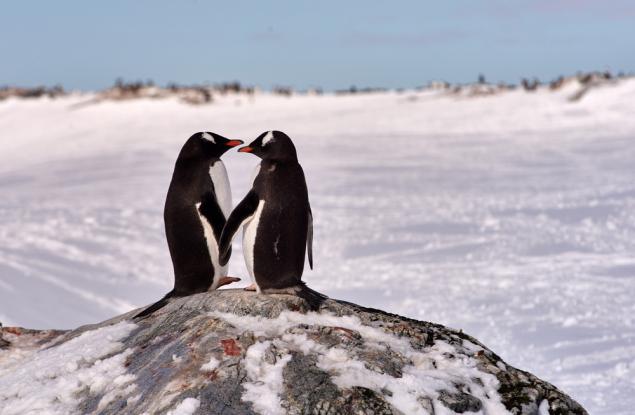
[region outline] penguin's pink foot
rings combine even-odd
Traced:
[[[237,282],[241,280],[240,278],[234,277],[225,276],[220,278],[219,284],[218,286],[219,288],[225,285],[231,284],[232,283]]]
[[[252,284],[244,288],[245,291],[254,291],[258,290],[256,289],[256,285],[257,284],[253,283]]]

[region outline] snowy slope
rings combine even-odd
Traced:
[[[635,80],[625,80],[616,85],[597,88],[575,103],[566,99],[575,92],[575,84],[558,91],[512,91],[486,97],[459,97],[436,91],[385,93],[355,96],[224,96],[207,106],[191,106],[172,100],[141,100],[76,106],[90,99],[87,95],[53,99],[0,101],[0,322],[35,328],[69,328],[96,321],[154,301],[171,288],[171,266],[163,231],[162,208],[175,157],[186,138],[193,132],[207,130],[248,141],[267,129],[282,129],[294,139],[307,177],[315,222],[315,270],[305,272],[305,281],[327,295],[467,330],[511,363],[559,386],[595,414],[627,414],[635,403],[635,174]],[[256,157],[232,152],[225,157],[236,203],[245,194]],[[230,263],[232,275],[248,279],[238,245]]]

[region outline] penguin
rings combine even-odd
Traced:
[[[199,132],[192,135],[183,146],[176,161],[164,208],[164,220],[166,236],[174,270],[174,288],[160,300],[134,317],[138,318],[146,316],[166,305],[169,299],[214,290],[222,286],[240,280],[237,278],[227,277],[228,266],[219,262],[219,242],[223,228],[231,211],[232,203],[231,191],[225,166],[220,158],[228,149],[244,143],[240,140],[230,140],[212,132]],[[229,250],[225,255],[230,256]]]
[[[313,220],[304,173],[298,161],[296,150],[291,140],[285,133],[278,131],[269,131],[262,134],[247,146],[240,148],[238,152],[251,153],[262,159],[253,180],[252,188],[231,213],[223,230],[220,241],[220,265],[226,265],[229,259],[232,239],[239,228],[243,226],[243,252],[248,271],[255,284],[255,288],[258,293],[280,293],[293,294],[304,298],[312,310],[317,310],[327,297],[309,288],[301,281],[306,252],[311,270],[313,266],[312,240],[313,236]]]

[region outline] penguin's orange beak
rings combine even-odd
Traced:
[[[240,140],[230,140],[225,143],[226,146],[233,147],[237,146],[244,143]]]
[[[239,149],[238,152],[245,152],[249,153],[253,152],[253,148],[248,146],[246,146]]]

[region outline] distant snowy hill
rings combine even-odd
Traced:
[[[163,231],[162,209],[176,154],[192,132],[206,130],[248,141],[267,129],[282,129],[294,139],[307,177],[315,222],[315,270],[305,272],[305,280],[314,288],[341,299],[463,329],[484,340],[509,363],[526,369],[564,389],[593,414],[628,414],[635,401],[635,80],[627,79],[590,90],[577,101],[570,101],[581,89],[574,81],[553,92],[546,88],[530,93],[518,89],[480,97],[433,90],[348,95],[296,96],[228,94],[207,105],[191,106],[175,99],[115,101],[78,105],[93,100],[90,95],[24,100],[12,98],[0,102],[0,320],[3,324],[39,328],[71,328],[81,324],[99,321],[156,300],[172,287],[171,265]],[[232,152],[225,156],[236,203],[245,194],[256,157]],[[240,248],[236,245],[230,274],[247,279]]]

